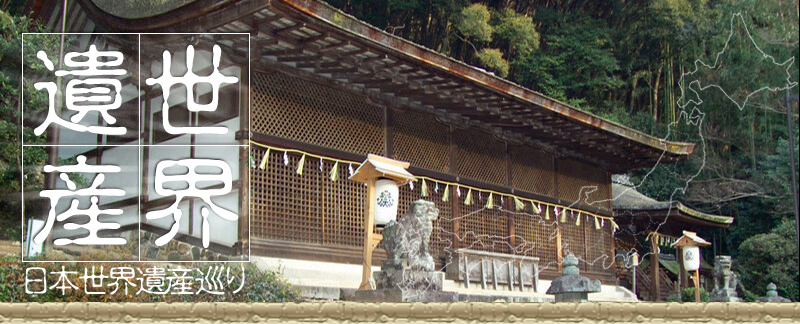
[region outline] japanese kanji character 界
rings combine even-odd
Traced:
[[[176,197],[175,202],[167,208],[146,213],[146,219],[158,219],[172,214],[174,222],[169,232],[155,241],[156,246],[163,246],[177,234],[182,213],[178,206],[184,197],[194,197],[202,199],[215,213],[224,219],[234,221],[238,219],[238,215],[218,206],[210,200],[212,196],[221,196],[230,192],[232,188],[232,174],[230,166],[222,160],[206,159],[185,159],[181,160],[163,160],[157,164],[155,174],[155,190],[159,195]],[[202,239],[204,247],[208,247],[210,238],[208,219],[209,213],[208,208],[204,206],[200,210],[203,218],[202,227]],[[188,173],[179,175],[165,175],[164,170],[173,166],[182,166],[188,168]],[[188,188],[175,190],[163,187],[166,182],[183,182],[188,183]],[[201,189],[196,186],[198,182],[213,182],[215,181],[223,182],[221,188],[214,187]],[[198,173],[198,167],[218,167],[222,172],[218,174],[214,173]]]

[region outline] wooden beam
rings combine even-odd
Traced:
[[[319,68],[315,68],[314,71],[315,73],[326,74],[332,73],[334,74],[341,75],[349,73],[355,73],[359,70],[355,67],[349,67],[339,66],[337,67]]]
[[[319,33],[318,35],[312,36],[307,37],[299,40],[299,44],[304,45],[306,45],[325,38],[327,37],[327,34],[316,31],[314,31]]]
[[[286,26],[272,29],[272,33],[276,35],[278,35],[282,33],[290,32],[305,27],[305,23],[295,23],[294,25]]]
[[[318,61],[322,59],[322,56],[321,56],[317,54],[314,54],[310,55],[299,55],[281,56],[277,56],[277,60],[280,62],[313,62]]]
[[[294,48],[288,49],[282,48],[280,49],[271,49],[273,50],[262,49],[260,52],[262,56],[276,56],[293,55],[302,54],[304,49],[300,48]]]
[[[320,62],[300,62],[295,65],[298,68],[323,68],[340,67],[342,63],[335,61],[324,61]]]

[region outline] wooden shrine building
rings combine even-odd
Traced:
[[[614,181],[611,188],[614,195],[613,205],[616,223],[621,227],[615,234],[615,244],[618,251],[636,251],[643,256],[645,251],[649,252],[648,257],[642,260],[637,269],[636,279],[637,283],[636,293],[644,300],[663,300],[670,295],[674,294],[679,287],[674,283],[679,282],[681,288],[692,287],[684,271],[680,253],[662,254],[661,249],[671,249],[670,245],[682,236],[683,231],[699,231],[717,228],[728,228],[733,221],[733,217],[703,213],[688,207],[677,201],[658,201],[642,194],[634,189],[631,183],[623,181]],[[713,267],[702,259],[700,273],[704,289],[710,292],[713,287]],[[630,272],[622,274],[627,277]]]
[[[616,286],[614,263],[614,221],[621,222],[612,209],[612,174],[682,160],[694,149],[692,144],[663,141],[590,114],[375,28],[322,2],[313,0],[194,1],[139,15],[102,6],[105,1],[80,0],[68,2],[66,31],[107,32],[188,32],[249,33],[251,62],[241,62],[242,79],[249,79],[250,129],[238,129],[237,141],[251,143],[250,152],[241,152],[240,171],[250,173],[238,182],[242,196],[249,194],[249,224],[246,207],[239,222],[239,240],[230,248],[253,257],[276,258],[359,265],[362,256],[365,186],[346,179],[370,153],[410,162],[409,171],[418,178],[414,185],[400,187],[400,216],[414,199],[432,200],[440,211],[431,243],[439,268],[454,264],[455,250],[464,249],[503,255],[539,258],[540,278],[550,280],[559,274],[559,259],[568,252],[580,257],[581,274]],[[34,1],[30,6],[53,26],[60,26],[61,1]],[[247,97],[239,102],[239,116],[247,116]],[[223,45],[245,51],[249,43],[231,43]],[[380,248],[374,258],[383,257]]]

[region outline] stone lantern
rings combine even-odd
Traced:
[[[579,270],[577,266],[579,262],[577,258],[571,253],[562,260],[562,276],[558,277],[554,279],[546,293],[551,295],[555,295],[555,302],[584,302],[588,301],[588,293],[600,292],[602,283],[598,280],[592,280],[586,277],[580,275]]]
[[[761,302],[778,302],[780,303],[791,302],[791,300],[787,298],[779,296],[777,290],[777,286],[773,283],[771,283],[767,285],[767,289],[766,296],[759,299],[758,301]]]
[[[367,187],[366,212],[364,219],[364,228],[365,232],[364,239],[362,280],[359,289],[364,290],[370,290],[374,287],[370,284],[372,260],[372,252],[381,240],[382,236],[373,232],[376,226],[380,228],[396,218],[399,192],[398,186],[415,180],[414,176],[406,170],[411,165],[407,162],[403,162],[376,155],[369,154],[367,158],[349,179],[355,181],[365,183]]]

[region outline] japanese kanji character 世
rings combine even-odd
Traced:
[[[168,102],[171,87],[176,84],[181,84],[185,85],[187,93],[187,109],[191,112],[201,112],[216,111],[218,104],[220,85],[224,83],[231,84],[238,82],[238,78],[234,76],[227,76],[222,74],[218,69],[221,55],[221,50],[218,45],[214,45],[213,50],[213,72],[207,76],[198,76],[192,72],[194,57],[194,46],[188,45],[186,52],[186,62],[187,72],[182,76],[173,76],[170,71],[171,65],[171,56],[169,51],[164,51],[163,56],[163,74],[157,78],[149,78],[145,81],[147,85],[159,84],[162,89],[164,98],[162,107],[163,113],[163,126],[165,131],[170,134],[226,134],[228,131],[227,127],[220,126],[198,127],[173,127],[169,121],[169,116],[170,106]],[[199,83],[203,83],[210,84],[212,88],[212,98],[210,103],[206,104],[199,104],[194,100],[194,86]]]
[[[110,277],[104,274],[104,266],[100,265],[99,274],[96,274],[95,266],[92,266],[91,274],[89,274],[88,268],[84,267],[84,275],[80,277],[84,282],[84,291],[87,295],[96,294],[105,294],[105,291],[102,291],[102,288],[104,288],[104,280]],[[96,289],[100,289],[101,291],[94,291],[89,288]]]

